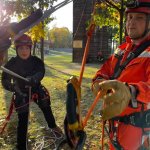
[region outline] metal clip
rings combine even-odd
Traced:
[[[147,113],[146,116],[146,121],[147,125],[150,125],[150,113]]]
[[[130,123],[133,125],[135,125],[135,116],[130,116]]]

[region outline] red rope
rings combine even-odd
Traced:
[[[82,62],[80,73],[79,80],[79,84],[81,87],[82,77],[83,79],[83,74],[86,62],[87,57],[88,55],[90,43],[92,36],[93,33],[95,29],[95,25],[96,26],[93,19],[92,17],[91,22],[89,29],[87,33],[87,40],[85,48],[83,57]],[[102,93],[99,92],[96,97],[92,105],[89,109],[89,110],[82,124],[83,128],[85,127],[90,116],[93,110],[102,94]],[[105,125],[103,120],[102,123],[102,142],[101,140],[102,144],[101,142],[102,146],[102,150],[104,149],[104,127]],[[95,14],[96,4],[98,3],[95,3],[95,8],[94,6],[93,14]],[[80,102],[78,99],[78,106],[80,106]],[[81,116],[81,111],[79,111],[79,116]],[[79,110],[81,109],[79,108],[78,108]]]
[[[86,62],[87,57],[89,50],[90,43],[92,35],[93,32],[95,28],[95,24],[91,24],[91,25],[87,33],[87,37],[88,35],[86,45],[85,47],[84,54],[81,67],[79,81],[80,86],[81,86],[82,78],[83,78],[83,74]]]
[[[104,150],[104,133],[105,121],[102,120],[102,136],[101,140],[102,150]],[[103,102],[103,106],[104,108],[104,104]]]
[[[0,131],[0,135],[1,134],[3,133],[5,128],[7,125],[7,124],[9,121],[13,112],[14,108],[14,96],[13,94],[11,101],[10,107],[9,108],[9,112],[3,124],[3,126]]]

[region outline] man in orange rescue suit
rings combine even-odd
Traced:
[[[115,149],[132,150],[144,149],[148,140],[148,129],[150,129],[150,0],[137,0],[135,1],[129,1],[129,2],[125,11],[126,15],[126,30],[128,35],[126,38],[126,42],[119,46],[116,51],[103,65],[97,72],[93,79],[92,90],[96,96],[99,91],[105,93],[102,97],[104,102],[104,106],[101,112],[101,116],[104,121],[109,120],[110,129],[109,133],[110,141],[110,148],[111,150]]]

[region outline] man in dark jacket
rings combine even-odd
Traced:
[[[40,82],[43,78],[45,73],[45,69],[44,64],[38,57],[34,56],[31,55],[31,51],[32,43],[31,38],[27,35],[25,34],[19,38],[15,41],[15,44],[17,56],[12,58],[6,63],[4,67],[10,70],[27,79],[28,81],[23,80],[13,76],[5,72],[2,72],[2,84],[5,89],[9,91],[14,92],[14,100],[15,108],[17,112],[18,116],[17,138],[17,149],[20,150],[26,150],[27,148],[27,133],[28,127],[29,109],[30,101],[33,100],[39,107],[42,111],[47,122],[49,128],[50,128],[55,132],[57,132],[62,133],[60,128],[56,125],[54,116],[53,115],[50,105],[50,97],[47,91],[44,86],[42,86]],[[31,87],[31,91],[29,90]]]

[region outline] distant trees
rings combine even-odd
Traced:
[[[44,60],[44,40],[50,41],[52,46],[58,48],[58,47],[65,48],[72,47],[72,33],[66,27],[62,28],[56,28],[56,27],[49,31],[48,27],[47,25],[54,19],[50,17],[48,17],[48,18],[31,28],[28,32],[28,33],[32,38],[34,46],[33,47],[33,54],[37,54],[36,53],[35,51],[37,46],[36,47],[37,42],[40,46],[39,48],[41,56],[41,59]],[[19,20],[17,22],[28,16],[39,8],[44,12],[48,9],[50,9],[53,5],[56,0],[31,0],[33,1],[25,0],[20,0],[16,1],[12,0],[2,0],[4,1],[0,1],[0,26],[7,25],[10,23],[11,17],[17,17],[15,18]],[[63,0],[66,1],[66,5],[68,0]]]
[[[54,27],[53,29],[49,30],[49,38],[52,43],[53,47],[56,48],[68,48],[72,47],[72,34],[67,27],[57,28],[59,27]]]

